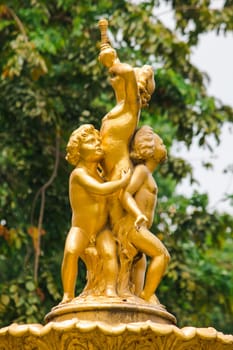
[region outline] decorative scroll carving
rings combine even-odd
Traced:
[[[39,336],[35,336],[29,335],[30,336],[16,337],[10,337],[9,348],[6,349],[11,350],[12,349],[17,350],[51,350],[55,349],[55,348],[52,342],[48,341],[48,339],[40,339],[40,337]]]
[[[59,322],[50,322],[47,326],[31,325],[22,330],[21,326],[14,325],[13,332],[11,326],[0,332],[0,350],[104,350],[187,350],[232,350],[233,346],[233,335],[225,335],[212,328],[206,328],[200,329],[192,327],[188,327],[181,329],[171,325],[162,325],[151,322],[111,325],[101,322],[83,322],[73,319],[74,320]]]
[[[9,348],[9,344],[7,340],[5,339],[0,338],[0,350],[8,350]]]

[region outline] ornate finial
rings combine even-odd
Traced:
[[[101,36],[101,46],[100,44],[101,51],[102,51],[107,48],[109,48],[111,47],[107,33],[108,26],[108,22],[105,18],[99,20],[98,25],[100,30]]]

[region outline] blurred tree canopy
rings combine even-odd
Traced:
[[[71,0],[9,0],[0,4],[0,149],[0,312],[1,326],[14,322],[42,322],[44,315],[61,300],[60,268],[66,232],[69,228],[71,215],[68,198],[68,178],[71,169],[64,159],[66,142],[72,130],[84,123],[92,123],[99,128],[101,119],[114,103],[113,93],[107,81],[106,72],[98,62],[100,36],[97,24],[101,16],[110,20],[111,39],[122,61],[139,66],[149,63],[155,67],[155,78],[157,87],[148,109],[142,112],[141,123],[150,125],[162,136],[169,152],[174,141],[184,141],[187,146],[191,145],[193,138],[198,137],[201,153],[202,147],[210,146],[208,136],[212,135],[218,142],[222,123],[233,121],[233,110],[207,94],[208,77],[193,65],[190,58],[192,47],[197,44],[201,34],[211,30],[221,33],[233,30],[233,0],[225,0],[222,8],[218,10],[213,9],[209,0],[166,0],[162,1],[90,0],[81,1]],[[167,245],[172,257],[168,271],[158,290],[158,295],[162,303],[177,316],[179,326],[189,325],[202,327],[212,326],[225,332],[231,332],[233,309],[233,287],[232,236],[233,218],[228,214],[208,210],[208,198],[206,194],[194,192],[191,198],[175,194],[176,185],[185,177],[189,177],[191,184],[194,180],[190,164],[170,153],[169,160],[155,175],[159,188],[159,202],[152,231]],[[156,14],[155,8],[162,3],[169,3],[174,13],[176,29],[171,32]],[[81,290],[85,279],[84,267],[77,284],[77,293]]]

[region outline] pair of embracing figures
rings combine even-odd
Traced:
[[[137,126],[141,108],[147,104],[155,88],[154,75],[151,67],[133,68],[129,65],[120,62],[115,51],[111,46],[107,46],[101,52],[99,58],[101,63],[108,68],[111,84],[114,90],[117,102],[115,107],[103,118],[100,132],[91,125],[87,124],[81,126],[73,132],[68,142],[66,159],[75,167],[70,176],[69,193],[72,212],[72,226],[66,239],[62,269],[62,280],[64,292],[62,303],[66,303],[74,299],[75,287],[78,270],[78,260],[80,256],[87,266],[87,284],[82,295],[99,295],[109,297],[122,297],[137,296],[149,302],[158,303],[154,293],[165,271],[170,258],[166,249],[159,239],[149,231],[152,224],[157,197],[157,187],[152,174],[159,163],[166,159],[167,154],[166,149],[160,137],[148,126],[144,126],[137,130]],[[146,271],[146,255],[150,257],[150,262]]]

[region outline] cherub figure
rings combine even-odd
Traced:
[[[136,286],[136,292],[142,298],[150,302],[159,303],[154,293],[159,284],[168,264],[170,257],[168,251],[159,239],[153,234],[149,230],[153,222],[154,212],[156,206],[158,189],[152,174],[158,165],[166,159],[167,154],[166,149],[160,137],[148,126],[142,126],[136,133],[133,140],[132,145],[131,157],[135,165],[131,179],[129,184],[123,192],[122,190],[121,203],[128,213],[115,226],[114,230],[118,238],[120,246],[120,271],[119,275],[121,294],[128,293],[128,286],[131,278],[130,274],[133,272],[133,282]],[[144,285],[142,290],[142,278],[144,275],[144,270],[137,272],[137,263],[141,269],[141,265],[137,262],[133,265],[134,258],[139,254],[145,254],[151,258],[147,271]]]
[[[101,34],[101,49],[99,57],[100,62],[107,68],[110,76],[110,82],[115,94],[116,100],[116,104],[112,110],[102,119],[102,123],[100,131],[102,145],[105,155],[103,161],[103,167],[106,173],[107,178],[111,180],[119,179],[121,172],[133,167],[129,155],[129,145],[133,134],[137,126],[140,115],[141,108],[147,105],[155,88],[154,73],[151,66],[146,65],[141,68],[134,68],[128,64],[120,62],[116,52],[111,46],[108,41],[107,32],[107,21],[103,19],[99,23]],[[121,205],[115,195],[114,195],[110,205],[110,212],[112,226],[122,217],[123,213]]]
[[[72,212],[72,219],[71,228],[68,234],[65,245],[64,256],[62,264],[62,280],[64,292],[62,303],[69,302],[74,298],[75,286],[78,270],[78,260],[81,254],[85,254],[85,249],[96,244],[98,252],[103,260],[103,272],[105,279],[105,294],[109,296],[116,296],[116,281],[118,269],[116,258],[116,252],[115,243],[110,232],[106,229],[106,225],[108,213],[106,202],[107,196],[117,191],[126,186],[129,181],[130,175],[129,171],[125,174],[121,174],[121,178],[114,181],[104,182],[98,171],[98,166],[104,155],[101,145],[99,133],[92,125],[86,124],[81,126],[73,132],[68,142],[66,159],[75,167],[70,176],[69,185],[69,195]]]

